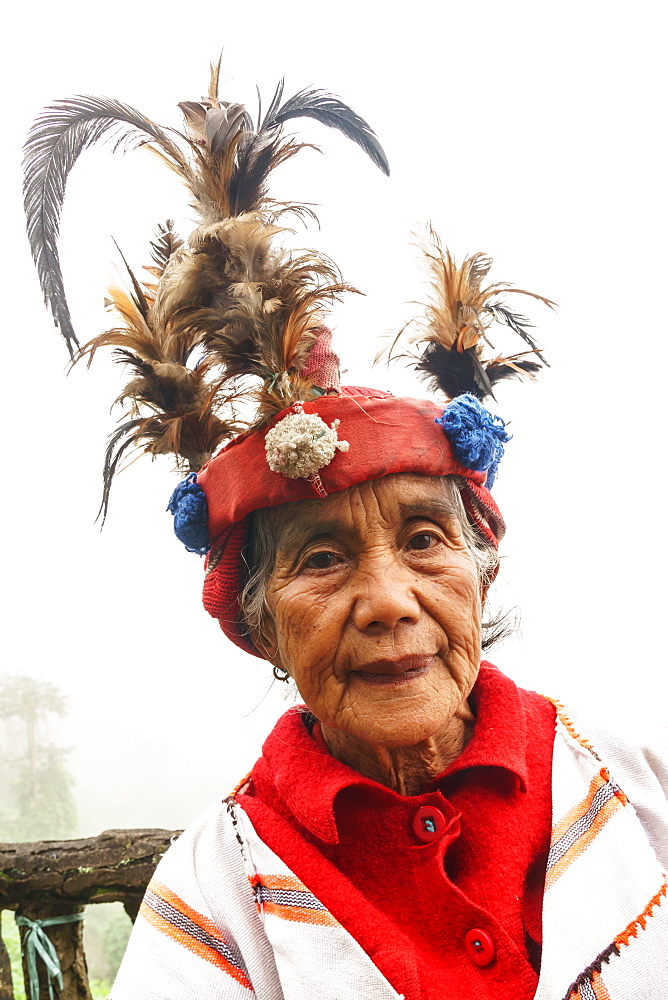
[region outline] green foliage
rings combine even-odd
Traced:
[[[69,751],[52,745],[37,748],[34,772],[26,761],[19,762],[15,767],[16,779],[14,786],[14,798],[16,813],[13,839],[18,840],[66,839],[76,831],[77,814],[73,791],[73,779],[67,769],[65,761]]]
[[[48,725],[50,715],[62,716],[65,711],[65,698],[53,683],[21,675],[0,677],[0,719],[3,723],[0,744],[0,841],[25,841],[47,839],[65,839],[75,833],[77,820],[72,777],[66,766],[66,759],[69,751],[48,741]]]
[[[93,979],[89,979],[89,987],[93,1000],[106,1000],[111,990],[113,984],[113,980]]]
[[[28,725],[36,726],[47,714],[56,714],[62,717],[65,713],[66,699],[53,682],[42,681],[25,675],[10,675],[0,678],[0,718],[7,718],[17,716],[25,720]]]
[[[14,920],[13,913],[5,910],[2,914],[2,938],[9,954],[14,992],[14,1000],[26,1000],[21,959],[20,931]]]
[[[91,905],[86,908],[84,927],[84,946],[94,1000],[103,1000],[109,990],[117,972],[126,947],[132,924],[121,903]],[[93,989],[93,981],[98,984],[99,996]]]

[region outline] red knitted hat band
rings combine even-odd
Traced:
[[[247,629],[241,618],[240,598],[245,582],[244,566],[241,554],[246,541],[248,522],[244,519],[227,529],[212,549],[206,561],[205,568],[206,573],[202,596],[204,607],[210,615],[218,620],[223,631],[237,646],[254,655],[260,656],[247,634]]]

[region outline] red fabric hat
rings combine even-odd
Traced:
[[[197,484],[206,494],[211,550],[207,559],[203,599],[206,610],[218,620],[227,637],[243,649],[259,657],[240,618],[239,596],[245,583],[241,553],[246,540],[248,515],[257,509],[322,496],[395,473],[413,473],[430,476],[457,475],[464,479],[463,501],[472,524],[495,546],[506,529],[501,515],[485,484],[488,472],[469,469],[455,458],[453,445],[438,422],[442,417],[445,407],[428,400],[396,397],[381,391],[355,387],[343,387],[339,396],[325,396],[299,405],[299,412],[316,415],[330,427],[333,423],[341,443],[330,462],[309,478],[291,478],[270,468],[266,447],[266,435],[295,408],[279,414],[263,428],[237,437],[205,465],[197,475]]]

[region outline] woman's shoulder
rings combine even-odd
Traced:
[[[633,807],[654,850],[664,866],[668,867],[668,725],[652,718],[639,719],[628,714],[623,717],[613,711],[593,711],[591,707],[579,708],[554,702],[557,712],[557,740],[593,757],[609,776],[614,784]]]
[[[608,709],[593,709],[589,706],[581,707],[571,702],[565,705],[556,700],[552,700],[556,710],[558,727],[586,749],[605,757],[610,762],[615,762],[617,770],[632,781],[645,781],[651,774],[663,786],[665,794],[668,794],[668,723],[652,717],[639,717],[629,713],[624,714]]]
[[[253,987],[263,995],[277,995],[277,978],[274,962],[266,958],[267,944],[247,874],[242,841],[237,829],[232,798],[214,804],[184,830],[161,859],[149,884],[112,993],[113,1000],[160,1000],[167,996],[175,1000],[185,1000],[193,996],[218,996],[235,1000],[254,995]]]
[[[236,884],[244,897],[248,897],[248,860],[245,849],[246,836],[240,811],[235,801],[236,788],[228,797],[215,802],[187,826],[180,836],[174,840],[156,869],[155,878],[182,889],[191,897],[195,896],[207,904],[211,886],[223,881],[229,886]]]

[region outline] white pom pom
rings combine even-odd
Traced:
[[[318,414],[306,414],[300,409],[282,418],[266,435],[265,446],[267,461],[271,470],[290,478],[308,478],[315,475],[332,461],[337,451],[348,452],[349,442],[338,440],[337,429],[340,422],[337,418],[329,427]]]

